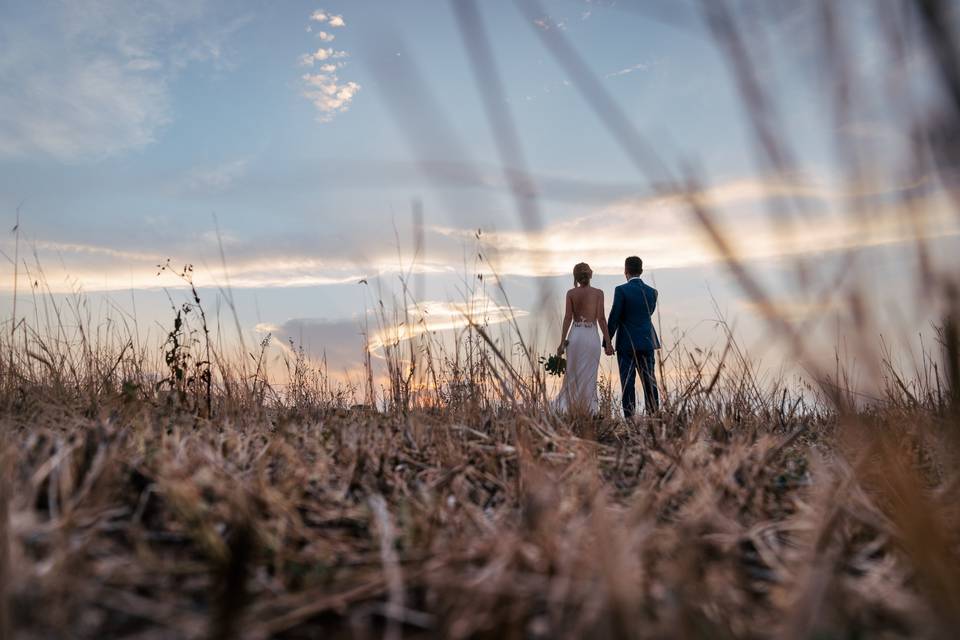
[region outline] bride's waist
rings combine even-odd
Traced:
[[[592,321],[574,321],[572,324],[573,327],[584,328],[596,328],[596,323]]]

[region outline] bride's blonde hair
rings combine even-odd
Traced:
[[[592,275],[592,270],[588,264],[584,262],[582,262],[575,265],[573,269],[574,286],[585,286],[589,285]]]

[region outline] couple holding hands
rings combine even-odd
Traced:
[[[597,380],[601,349],[608,355],[617,355],[624,416],[629,419],[636,411],[635,380],[639,373],[647,413],[655,413],[659,407],[659,394],[655,372],[655,351],[661,347],[651,317],[656,307],[658,292],[641,280],[642,260],[633,255],[624,260],[625,283],[616,287],[609,317],[604,316],[604,291],[591,286],[592,270],[587,263],[579,263],[573,268],[574,287],[567,292],[560,345],[556,353],[560,356],[566,353],[567,362],[565,374],[558,400],[559,410],[593,415],[597,413]]]

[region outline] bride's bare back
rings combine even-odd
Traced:
[[[603,292],[599,289],[589,286],[571,288],[567,293],[567,312],[571,314],[572,319],[578,322],[597,322],[604,317],[603,300]]]
[[[566,297],[565,311],[563,321],[561,345],[557,352],[562,354],[564,347],[563,341],[566,337],[571,325],[574,321],[582,323],[597,323],[601,331],[604,346],[607,353],[611,353],[610,346],[610,341],[605,314],[603,291],[588,285],[582,285],[568,290]]]

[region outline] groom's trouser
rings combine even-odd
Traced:
[[[647,413],[655,413],[659,408],[659,392],[655,372],[655,351],[638,351],[619,349],[617,353],[622,392],[622,404],[625,418],[629,418],[635,413],[636,405],[635,379],[639,370],[644,396],[644,402]]]

